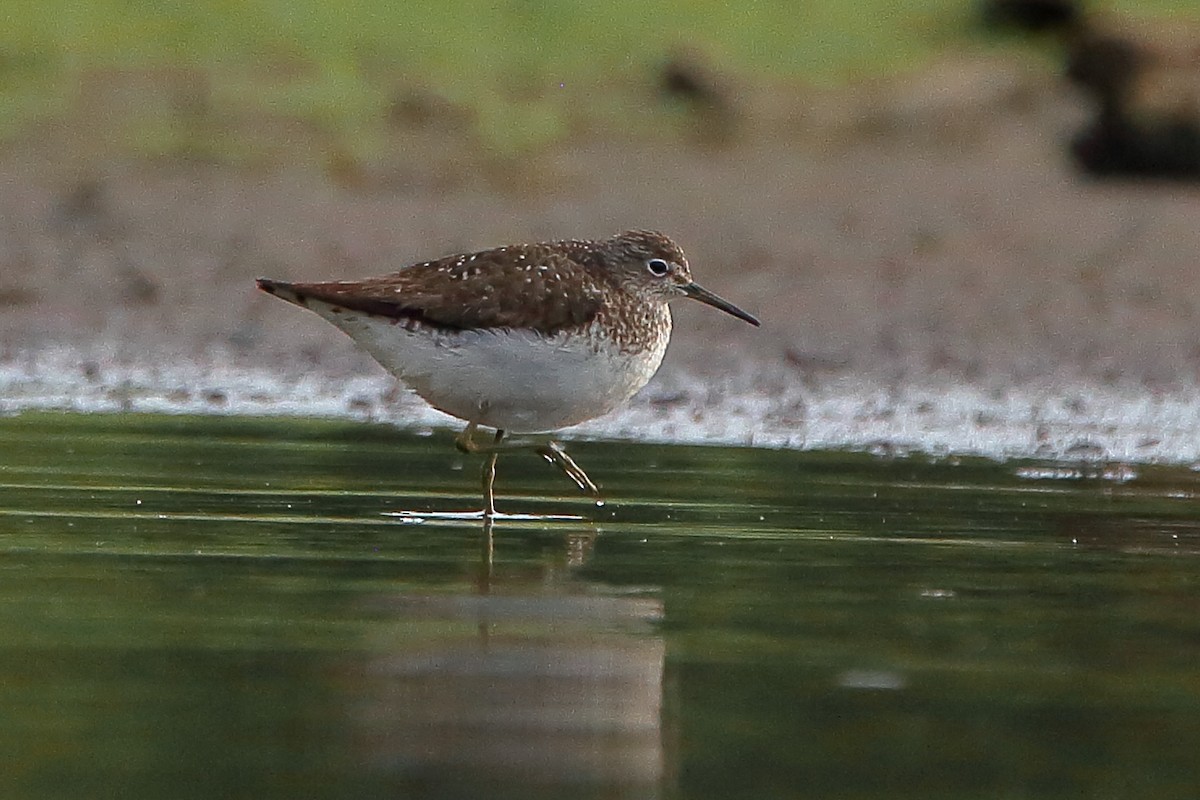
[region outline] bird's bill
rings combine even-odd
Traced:
[[[693,282],[681,287],[686,296],[718,309],[747,322],[755,326],[761,326],[758,319],[729,302]]]

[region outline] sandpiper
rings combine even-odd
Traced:
[[[502,442],[508,433],[546,433],[606,414],[621,405],[650,380],[662,361],[673,326],[667,302],[678,297],[691,297],[757,326],[759,320],[694,282],[682,248],[661,232],[634,230],[596,241],[573,240],[514,245],[414,264],[388,276],[348,281],[295,283],[258,278],[259,289],[311,310],[334,324],[433,407],[468,423],[455,442],[460,451],[486,455],[483,471],[484,518],[495,517],[494,484],[497,454],[504,449],[531,448],[564,472],[582,491],[599,494],[595,484],[556,442],[540,439]],[[476,441],[476,430],[482,426],[496,430],[490,441]]]

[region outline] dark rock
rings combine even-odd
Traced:
[[[985,26],[997,28],[1007,27],[1036,32],[1065,29],[1079,22],[1083,13],[1083,4],[1078,0],[983,0],[982,5],[982,16]]]

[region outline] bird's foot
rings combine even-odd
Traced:
[[[599,496],[598,488],[585,472],[565,451],[560,444],[552,441],[535,448],[536,452],[549,462],[557,467],[583,491],[594,496]]]

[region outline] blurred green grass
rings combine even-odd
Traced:
[[[261,119],[291,120],[317,139],[344,149],[350,156],[388,146],[379,131],[409,91],[437,98],[462,113],[479,146],[504,156],[557,140],[581,125],[630,129],[646,124],[644,98],[653,91],[656,67],[681,46],[703,53],[723,70],[760,79],[833,84],[910,70],[947,48],[995,45],[973,28],[977,6],[969,0],[811,0],[759,0],[737,3],[696,0],[577,2],[573,0],[447,0],[438,4],[374,0],[306,0],[174,2],[147,0],[46,0],[40,3],[10,2],[0,14],[0,140],[10,140],[37,122],[68,119],[102,128],[126,150],[234,158],[264,153],[262,138],[278,138],[278,126],[255,130]],[[1194,3],[1156,1],[1109,3],[1143,12],[1177,9]]]

